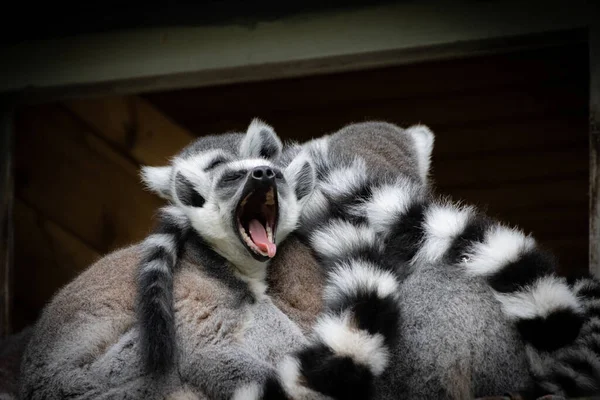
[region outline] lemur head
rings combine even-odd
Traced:
[[[308,158],[299,157],[282,170],[273,163],[282,153],[282,143],[271,127],[258,119],[253,119],[246,132],[207,136],[198,139],[173,158],[170,165],[161,167],[142,167],[142,177],[147,187],[180,208],[188,218],[192,226],[213,249],[230,261],[238,266],[251,262],[265,262],[275,255],[277,245],[296,228],[303,204],[313,190],[315,182],[313,167]]]

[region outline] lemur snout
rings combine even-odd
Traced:
[[[271,167],[265,166],[260,166],[254,168],[251,172],[252,179],[261,183],[272,183],[275,179],[275,173]]]

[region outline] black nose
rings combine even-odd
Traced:
[[[254,168],[251,172],[251,177],[256,181],[258,181],[262,183],[268,183],[274,181],[275,177],[275,172],[270,167],[264,166]]]

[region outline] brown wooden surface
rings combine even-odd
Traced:
[[[586,43],[556,49],[552,48],[437,62],[430,62],[356,72],[333,74],[312,77],[228,85],[194,89],[185,89],[149,94],[144,96],[177,121],[189,128],[196,127],[202,128],[219,117],[234,119],[240,114],[257,114],[288,112],[301,115],[306,111],[321,110],[325,112],[332,108],[343,108],[347,106],[368,105],[373,102],[384,102],[402,99],[437,98],[440,94],[481,93],[483,88],[505,89],[510,86],[521,88],[542,82],[582,79],[586,78],[573,74],[582,68],[582,55],[588,51]],[[459,114],[465,116],[471,114],[472,110],[461,109]],[[360,118],[349,113],[347,119]],[[192,130],[199,135],[206,132]],[[431,106],[429,108],[427,116],[431,116]]]
[[[16,271],[14,324],[17,329],[31,323],[54,292],[73,278],[99,256],[142,239],[150,231],[155,211],[165,202],[143,188],[139,175],[139,166],[130,154],[121,151],[107,138],[111,132],[95,130],[99,127],[88,125],[62,104],[49,104],[20,109],[16,117],[17,138],[16,143],[16,242],[15,257]]]
[[[50,220],[21,201],[17,201],[15,205],[15,220],[18,221],[15,232],[16,249],[15,259],[19,263],[15,273],[15,325],[20,328],[35,319],[39,311],[55,292],[59,288],[68,282],[100,256],[99,252],[83,242],[76,236]]]
[[[168,162],[167,158],[175,154],[192,140],[192,135],[159,112],[145,100],[136,96],[119,96],[70,101],[66,106],[109,142],[141,164],[162,165]]]
[[[61,106],[35,106],[18,114],[17,125],[18,132],[17,145],[16,195],[23,202],[75,234],[92,247],[101,252],[106,252],[123,245],[143,238],[150,228],[152,214],[164,202],[143,188],[138,173],[138,166],[114,151],[104,142],[98,139],[89,127],[79,121]]]
[[[13,165],[14,157],[14,134],[12,122],[13,110],[9,99],[3,99],[0,103],[0,338],[12,334],[11,312],[13,301],[13,274],[14,270],[13,259],[13,232],[13,215],[14,173]]]

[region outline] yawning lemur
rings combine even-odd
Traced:
[[[107,256],[58,293],[44,310],[24,356],[22,367],[21,396],[28,399],[93,398],[119,399],[161,398],[184,387],[213,399],[286,398],[276,376],[276,365],[288,353],[306,343],[301,330],[276,307],[265,293],[266,262],[275,255],[277,247],[296,227],[303,203],[314,186],[314,172],[311,163],[299,156],[283,170],[272,162],[281,154],[282,144],[270,126],[254,119],[246,132],[202,137],[188,146],[165,167],[146,167],[143,171],[144,183],[172,203],[159,211],[157,229],[137,248],[140,268],[132,274],[123,272],[129,263],[118,263],[121,250]],[[131,287],[138,287],[137,302],[131,301]],[[96,279],[98,272],[105,275],[104,282]]]
[[[367,392],[377,399],[410,398],[465,398],[519,391],[519,395],[534,398],[549,393],[571,396],[589,395],[600,392],[600,283],[589,276],[571,284],[557,275],[553,256],[539,246],[533,237],[488,217],[477,209],[435,196],[426,185],[434,134],[424,126],[403,131],[391,124],[357,124],[304,146],[317,169],[318,184],[301,218],[301,230],[310,242],[326,272],[325,304],[327,312],[316,325],[314,343],[287,360],[282,372],[288,387],[311,387],[336,398],[367,398]],[[413,152],[404,150],[405,165],[393,168],[382,164],[377,167],[354,155],[361,138],[366,141],[390,129],[414,145]],[[345,386],[331,378],[348,374]]]
[[[296,228],[301,209],[301,202],[312,190],[314,179],[313,169],[308,161],[296,160],[284,174],[273,162],[280,156],[283,145],[270,126],[254,119],[243,139],[238,135],[223,135],[201,139],[176,156],[168,167],[143,167],[144,182],[153,190],[171,202],[171,206],[162,209],[156,230],[144,242],[144,254],[141,265],[138,301],[144,364],[149,373],[164,373],[171,368],[176,355],[172,287],[173,274],[183,250],[210,254],[214,251],[230,263],[235,276],[247,283],[253,297],[259,299],[264,296],[267,261],[275,255],[277,245]]]

